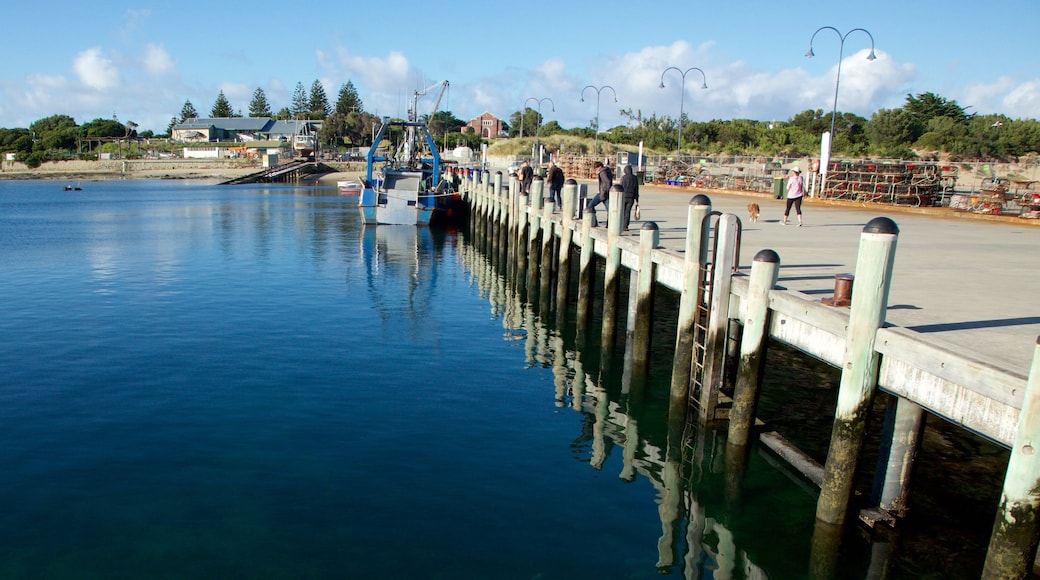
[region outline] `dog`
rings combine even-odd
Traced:
[[[756,223],[758,220],[760,212],[760,206],[756,203],[748,203],[747,207],[749,218],[750,223]]]

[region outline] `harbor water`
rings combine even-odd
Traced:
[[[666,573],[685,578],[809,578],[816,490],[762,449],[750,450],[737,495],[723,465],[721,434],[706,433],[699,439],[696,465],[668,462],[667,376],[654,376],[637,400],[622,382],[623,368],[582,352],[570,327],[557,328],[532,305],[510,293],[511,281],[462,232],[400,226],[362,226],[356,207],[331,188],[272,185],[221,186],[197,181],[87,181],[78,192],[49,181],[0,182],[0,578],[651,578]],[[852,530],[837,560],[837,578],[869,576],[872,547]],[[895,557],[887,564],[890,577],[923,577],[931,573]],[[668,340],[655,340],[656,361],[668,356]]]

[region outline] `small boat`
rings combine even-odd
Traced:
[[[407,225],[426,226],[445,219],[457,219],[456,210],[460,207],[459,196],[447,188],[447,181],[443,178],[440,154],[426,122],[420,121],[416,112],[419,96],[426,93],[417,91],[407,121],[386,119],[375,136],[367,155],[366,172],[363,190],[359,198],[359,209],[364,223],[368,225]],[[392,135],[400,139],[398,146],[381,149],[379,143]],[[448,84],[446,80],[442,85],[441,97]]]
[[[337,186],[340,196],[359,197],[364,187],[360,182],[353,180],[349,180],[347,181],[337,181]]]
[[[81,191],[82,187],[77,184],[76,186],[70,185],[65,185],[63,189],[65,190],[63,191]]]

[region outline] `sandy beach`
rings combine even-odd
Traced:
[[[222,181],[258,172],[262,169],[257,163],[247,160],[224,159],[218,160],[174,160],[120,160],[47,162],[34,169],[30,169],[20,162],[4,161],[0,164],[0,179],[39,179],[83,181],[114,179],[202,179]],[[307,177],[309,182],[324,185],[333,185],[340,180],[357,179],[363,175],[363,169],[357,169],[354,164],[328,164],[334,169],[345,169]]]

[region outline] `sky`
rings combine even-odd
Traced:
[[[4,57],[0,62],[0,128],[28,127],[35,120],[62,113],[81,123],[111,117],[162,134],[187,100],[205,117],[222,90],[234,109],[246,115],[255,89],[262,87],[274,112],[288,105],[298,82],[307,90],[319,79],[332,105],[343,83],[352,82],[369,113],[403,118],[415,92],[430,88],[419,100],[419,113],[431,113],[442,81],[450,82],[439,106],[466,122],[486,111],[505,120],[526,105],[566,128],[592,126],[597,116],[603,130],[629,122],[619,111],[679,118],[680,107],[690,121],[744,118],[783,123],[806,109],[832,110],[838,85],[837,109],[868,117],[878,109],[902,107],[908,94],[934,93],[978,114],[1003,114],[1013,119],[1040,117],[1040,0],[950,1],[741,0],[543,1],[510,2],[458,0],[434,4],[414,1],[337,3],[150,1],[83,1],[11,2],[3,9]],[[878,59],[866,60],[872,43]],[[805,58],[811,42],[815,58]]]

